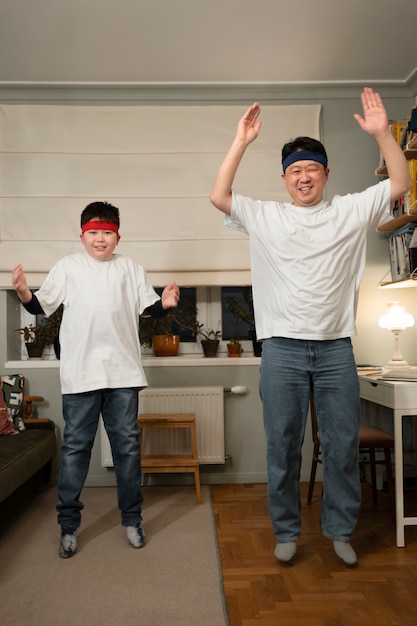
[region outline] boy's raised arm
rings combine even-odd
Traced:
[[[28,289],[26,278],[23,269],[22,265],[20,263],[15,265],[12,269],[12,284],[19,298],[22,303],[28,303],[32,298],[32,292]]]
[[[220,167],[210,195],[210,200],[215,207],[225,213],[230,215],[232,200],[232,187],[235,176],[241,160],[249,144],[257,138],[262,122],[258,120],[261,110],[259,103],[254,103],[246,112],[239,122],[235,138],[229,150]]]

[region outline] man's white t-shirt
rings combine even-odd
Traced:
[[[114,253],[108,261],[98,261],[83,251],[63,258],[52,268],[39,290],[35,293],[46,315],[51,315],[63,302],[64,310],[60,332],[61,355],[60,360],[62,394],[79,393],[98,389],[147,386],[147,382],[141,362],[141,354],[139,336],[139,314],[159,299],[142,267],[129,258]]]
[[[390,211],[390,183],[388,179],[359,193],[337,196],[330,201],[323,201],[315,206],[306,208],[272,201],[258,201],[233,193],[231,216],[225,216],[225,224],[249,234],[255,318],[258,339],[281,337],[309,340],[331,340],[351,336],[356,333],[355,321],[360,283],[365,265],[367,236],[369,231],[376,228],[392,218]]]

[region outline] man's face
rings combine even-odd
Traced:
[[[96,260],[104,261],[109,259],[112,255],[118,243],[120,238],[118,234],[109,230],[92,230],[87,230],[79,236],[88,254]]]
[[[324,188],[328,179],[329,169],[324,167],[323,165],[315,161],[309,160],[302,160],[289,165],[282,177],[287,190],[291,197],[295,206],[308,207],[318,204],[323,198]]]

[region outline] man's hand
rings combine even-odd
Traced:
[[[163,290],[161,298],[162,306],[164,310],[175,307],[177,306],[180,296],[180,291],[178,287],[174,281]]]
[[[389,131],[388,117],[387,116],[386,110],[378,93],[376,93],[370,88],[365,88],[361,94],[361,98],[363,109],[363,118],[358,114],[354,114],[354,117],[359,124],[362,130],[376,137]]]
[[[14,266],[12,270],[12,284],[22,303],[28,303],[32,298],[32,292],[28,289],[26,278],[23,269],[22,265],[19,263]]]
[[[258,120],[261,110],[259,103],[254,103],[246,112],[239,122],[236,137],[237,140],[243,142],[247,146],[257,138],[262,124],[262,122]]]

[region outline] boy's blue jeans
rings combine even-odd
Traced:
[[[310,392],[314,392],[323,464],[323,497],[321,505],[321,520],[322,532],[332,540],[349,541],[356,525],[361,503],[361,492],[358,459],[358,435],[360,420],[360,399],[358,378],[350,338],[327,341],[315,341],[278,338],[263,340],[260,385],[267,445],[268,487],[268,503],[274,534],[278,542],[295,541],[301,534],[299,479],[300,481],[301,450],[304,437]]]
[[[63,442],[61,448],[61,464],[58,485],[58,497],[60,502],[57,506],[59,524],[65,529],[76,530],[80,524],[83,505],[79,498],[88,472],[92,449],[101,413],[111,446],[117,485],[118,505],[121,512],[122,526],[137,525],[141,520],[141,510],[143,499],[141,488],[141,475],[138,416],[138,388],[119,388],[117,389],[104,389],[78,394],[63,394],[62,399],[63,413],[65,424]]]

